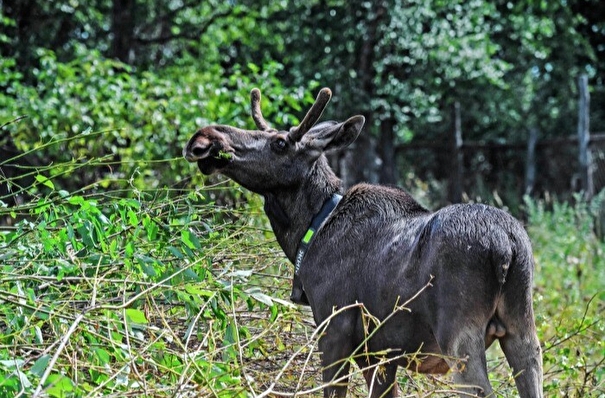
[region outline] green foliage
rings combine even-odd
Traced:
[[[250,211],[240,214],[218,207],[207,199],[214,188],[187,191],[178,197],[170,190],[140,191],[132,199],[118,191],[107,191],[101,194],[78,194],[56,189],[52,179],[40,176],[37,180],[50,191],[22,208],[0,209],[0,216],[22,215],[14,227],[0,229],[0,311],[2,315],[0,341],[0,390],[6,395],[28,395],[42,391],[50,397],[121,394],[134,391],[159,391],[172,385],[184,390],[196,389],[222,396],[225,389],[231,390],[242,381],[240,355],[254,356],[263,339],[258,336],[252,339],[250,329],[259,323],[270,325],[285,307],[267,291],[254,286],[254,274],[271,262],[277,252],[259,227],[249,220]],[[241,324],[234,314],[243,310],[268,314],[262,319]],[[258,264],[240,255],[251,251],[250,246],[265,260]],[[261,212],[256,201],[253,213]]]
[[[545,376],[545,395],[550,396],[586,397],[603,395],[605,382],[605,373],[603,365],[605,361],[605,324],[601,315],[605,309],[605,263],[604,259],[605,244],[594,235],[594,216],[599,204],[599,198],[590,204],[576,197],[576,204],[552,202],[548,211],[545,202],[526,201],[529,217],[529,232],[535,249],[536,269],[536,289],[534,298],[540,337],[543,344]]]
[[[262,103],[267,119],[286,127],[298,122],[292,111],[300,112],[302,104],[313,101],[308,90],[284,90],[275,76],[282,67],[276,63],[269,63],[262,68],[252,64],[235,68],[229,76],[223,79],[219,70],[198,71],[194,66],[167,68],[160,74],[149,72],[136,73],[130,66],[102,57],[98,51],[89,51],[79,46],[75,60],[66,63],[58,61],[51,50],[40,50],[40,68],[34,71],[37,81],[35,87],[20,83],[12,59],[2,59],[8,75],[14,77],[6,82],[8,91],[0,96],[0,120],[10,120],[24,114],[28,119],[10,126],[12,140],[17,149],[28,154],[27,160],[30,164],[43,165],[58,163],[74,168],[87,160],[102,159],[105,167],[86,173],[71,173],[69,179],[56,179],[59,186],[70,191],[93,185],[106,189],[113,186],[116,180],[128,179],[135,188],[147,188],[180,185],[188,167],[185,162],[168,162],[161,169],[141,167],[141,162],[149,160],[160,161],[181,157],[181,148],[198,126],[216,123],[229,123],[244,127],[252,127],[249,112],[249,90],[253,87],[267,88],[270,100]],[[53,167],[52,174],[59,175],[66,173],[64,169]]]
[[[384,24],[379,25],[379,39],[376,46],[375,79],[376,95],[372,103],[372,109],[382,115],[380,119],[390,118],[398,121],[395,130],[401,133],[406,132],[411,137],[410,120],[418,118],[431,122],[442,121],[441,107],[465,95],[471,87],[490,86],[494,89],[505,85],[503,78],[510,65],[494,56],[500,49],[490,36],[492,29],[490,19],[495,10],[494,5],[481,1],[430,2],[420,1],[411,2],[395,1]]]

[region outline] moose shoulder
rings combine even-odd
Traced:
[[[536,334],[532,304],[533,259],[530,242],[522,226],[506,212],[484,205],[453,205],[432,213],[421,206],[406,192],[398,188],[361,184],[343,192],[340,181],[329,167],[323,152],[350,145],[360,133],[365,119],[356,115],[343,122],[317,122],[332,95],[328,89],[321,89],[316,101],[300,124],[286,131],[270,128],[260,111],[260,92],[254,89],[251,96],[252,116],[259,130],[243,130],[228,126],[208,126],[197,131],[183,150],[186,160],[197,163],[203,174],[222,173],[265,198],[265,210],[280,245],[289,259],[296,264],[295,289],[304,289],[317,325],[332,317],[319,342],[323,366],[324,396],[346,396],[346,383],[333,381],[346,379],[350,356],[362,368],[372,397],[388,397],[397,395],[396,366],[404,366],[420,372],[441,373],[451,370],[462,395],[488,396],[493,393],[487,374],[485,349],[497,338],[511,367],[521,398],[542,397],[542,362],[540,345]],[[381,325],[367,324],[367,312]],[[351,308],[334,315],[334,309]],[[407,310],[396,310],[405,301]],[[414,361],[410,362],[406,354],[414,355]]]

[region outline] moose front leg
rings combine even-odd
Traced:
[[[321,354],[323,370],[324,398],[343,398],[346,396],[349,377],[350,363],[349,359],[353,351],[353,345],[351,339],[351,331],[345,327],[345,321],[341,315],[332,320],[325,332],[321,337],[318,344]]]
[[[341,341],[337,338],[332,338],[328,336],[323,336],[319,342],[319,347],[322,353],[321,355],[323,370],[322,374],[324,385],[324,398],[344,398],[347,392],[350,364],[348,358],[351,353],[350,345],[345,341]]]

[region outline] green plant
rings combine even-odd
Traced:
[[[57,190],[53,180],[37,174],[35,179],[46,191],[24,206],[0,209],[0,216],[20,216],[14,226],[0,228],[0,314],[0,390],[9,395],[29,395],[42,392],[52,397],[123,394],[135,391],[156,395],[167,389],[196,390],[222,397],[225,390],[229,396],[247,395],[242,391],[234,394],[234,386],[242,383],[242,355],[253,355],[264,339],[251,333],[251,329],[273,324],[285,307],[263,289],[253,286],[254,275],[275,258],[274,243],[266,237],[264,224],[253,225],[243,214],[218,207],[206,198],[213,190],[226,190],[225,186],[207,187],[178,193],[170,189],[144,191],[134,190],[132,196],[120,189],[93,194]],[[259,257],[265,256],[267,263],[256,264],[240,254],[251,244]],[[240,311],[267,313],[262,319],[241,324]],[[102,164],[96,161],[85,166],[92,169]],[[131,190],[126,181],[123,189]]]
[[[601,396],[605,389],[605,324],[601,315],[605,309],[605,262],[603,258],[605,246],[594,234],[594,207],[599,203],[588,203],[576,195],[574,203],[553,201],[548,209],[545,202],[526,200],[527,211],[529,216],[528,229],[533,242],[536,261],[536,282],[535,305],[540,336],[543,343],[545,370],[545,391],[547,395],[573,397]]]
[[[102,190],[115,188],[114,181],[127,178],[135,188],[145,189],[184,185],[184,177],[188,175],[188,165],[184,162],[163,162],[160,167],[144,167],[149,160],[161,162],[181,156],[182,147],[198,127],[219,123],[239,123],[242,128],[252,124],[249,109],[249,92],[255,86],[265,88],[271,100],[262,105],[269,119],[280,125],[295,125],[298,121],[292,112],[299,112],[304,103],[313,101],[312,94],[308,90],[284,89],[276,76],[283,67],[277,63],[268,63],[261,68],[253,64],[234,67],[227,78],[219,68],[200,71],[193,65],[181,65],[154,72],[146,71],[138,72],[128,65],[101,56],[100,52],[78,46],[73,61],[61,63],[52,50],[38,50],[40,67],[34,71],[37,83],[32,86],[23,83],[12,58],[0,58],[0,68],[7,80],[0,79],[0,87],[6,87],[6,92],[0,95],[0,122],[9,121],[24,114],[25,120],[3,127],[11,134],[6,139],[22,154],[21,159],[30,166],[42,167],[61,164],[63,168],[54,166],[48,169],[56,186],[71,192],[85,186]],[[77,169],[81,164],[101,159],[96,168]],[[66,167],[71,170],[66,179]]]

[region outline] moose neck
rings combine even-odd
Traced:
[[[313,218],[321,209],[325,201],[341,190],[341,182],[335,175],[328,165],[326,157],[322,155],[314,164],[303,183],[296,187],[291,187],[264,194],[265,202],[264,208],[279,244],[290,261],[294,262],[299,242],[309,227]]]

